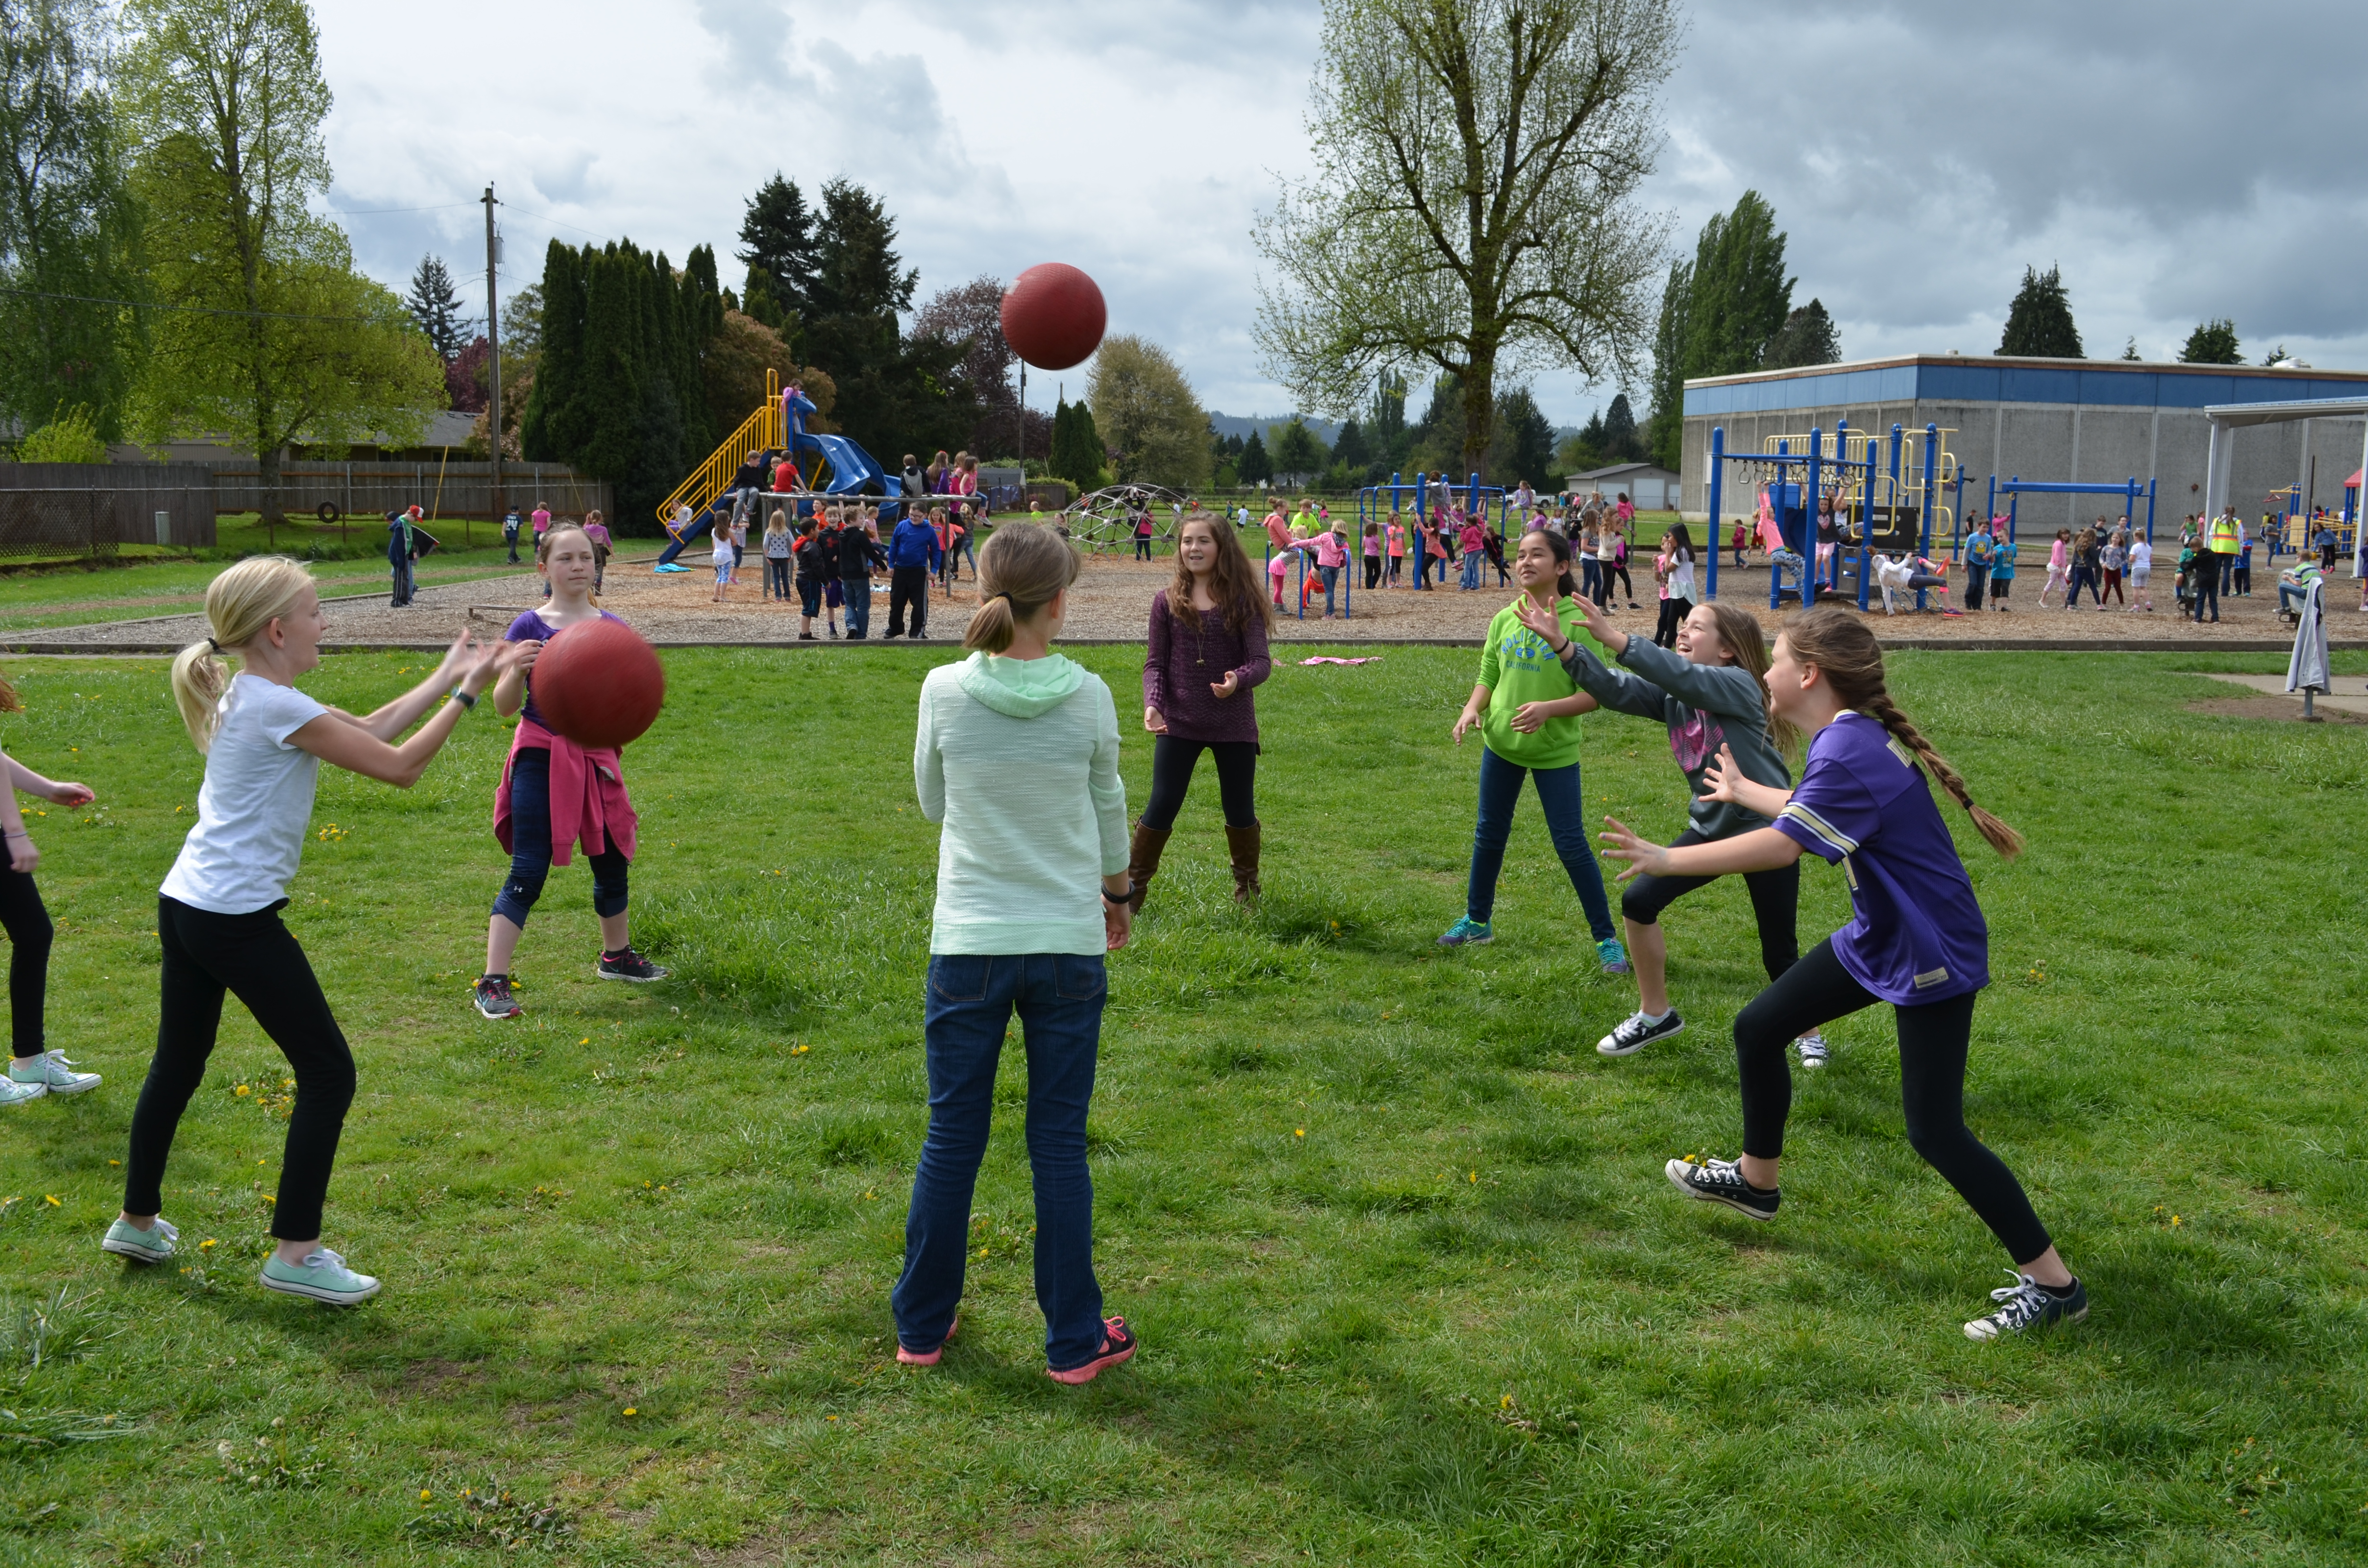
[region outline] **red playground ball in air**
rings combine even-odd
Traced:
[[[1108,314],[1102,292],[1087,274],[1065,264],[1044,263],[1025,269],[1002,299],[999,316],[1008,345],[1028,364],[1043,370],[1058,370],[1075,367],[1094,353],[1104,335]]]
[[[591,750],[623,747],[647,732],[661,712],[665,695],[664,669],[653,647],[624,622],[601,619],[562,629],[537,656],[529,676],[532,696],[539,713],[550,730]]]

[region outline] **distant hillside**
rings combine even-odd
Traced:
[[[1292,415],[1234,416],[1211,410],[1209,416],[1211,424],[1219,435],[1247,437],[1255,431],[1264,439],[1270,426],[1287,421]],[[1336,440],[1340,427],[1338,423],[1303,415],[1302,419],[1311,433],[1328,447]]]

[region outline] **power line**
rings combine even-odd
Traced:
[[[344,315],[340,316],[227,309],[77,295],[0,286],[0,294],[68,301],[97,303],[136,309],[173,311],[222,316],[362,324],[384,324],[388,318]]]
[[[609,236],[544,215],[517,208],[507,202],[497,203],[509,211],[581,233],[592,238],[606,239]]]
[[[400,209],[367,210],[346,210],[331,208],[332,212],[342,217],[383,215],[440,210],[474,206],[476,202],[463,202]]]

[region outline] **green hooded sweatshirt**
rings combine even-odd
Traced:
[[[931,953],[973,955],[1066,954],[1098,957],[1106,951],[1100,879],[1125,871],[1129,857],[1125,790],[1118,772],[1119,739],[1113,698],[1103,681],[1059,653],[1027,661],[975,652],[965,661],[931,670],[920,694],[915,757],[916,784],[922,814],[942,827]]]

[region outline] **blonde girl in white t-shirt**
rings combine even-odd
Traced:
[[[364,717],[327,708],[295,688],[294,678],[316,667],[325,621],[313,584],[299,562],[277,556],[247,559],[222,572],[208,589],[206,610],[213,635],[184,649],[172,666],[171,687],[193,742],[208,759],[195,824],[161,889],[162,1000],[157,1048],[132,1118],[123,1210],[102,1241],[104,1250],[147,1263],[173,1257],[176,1231],[161,1217],[161,1185],[173,1136],[214,1048],[224,992],[235,994],[287,1057],[297,1081],[271,1231],[278,1244],[259,1280],[267,1289],[347,1306],[374,1296],[381,1285],[319,1244],[322,1208],[344,1117],[356,1085],[352,1057],[302,949],[278,915],[299,864],[321,760],[405,789],[416,782],[478,694],[515,656],[516,643],[480,648],[464,631],[433,675],[415,689]],[[392,743],[449,692],[451,699],[400,745]]]

